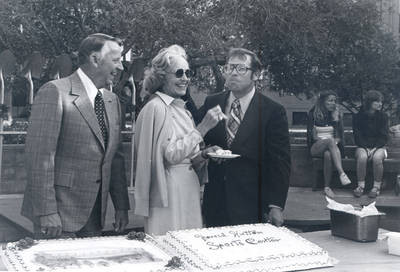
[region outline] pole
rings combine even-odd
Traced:
[[[3,105],[4,103],[4,81],[2,68],[0,66],[0,105]],[[2,165],[3,146],[3,140],[4,136],[1,134],[0,135],[0,181],[1,183]],[[1,132],[2,133],[4,129],[3,126],[3,119],[1,115],[0,117],[0,134]]]
[[[34,85],[33,83],[31,70],[30,69],[28,70],[27,79],[29,83],[29,104],[31,107],[33,103],[34,91]]]
[[[131,114],[132,123],[131,132],[132,132],[131,137],[131,157],[130,182],[130,186],[129,184],[130,189],[134,189],[133,181],[134,183],[134,178],[133,174],[134,172],[135,152],[134,138],[135,128],[135,119],[136,99],[136,90],[135,83],[133,79],[132,75],[131,75],[128,80],[132,83],[132,99],[131,104],[132,102],[133,108]]]

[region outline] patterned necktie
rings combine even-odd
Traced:
[[[228,147],[230,147],[234,139],[240,125],[241,119],[241,117],[240,110],[241,112],[239,99],[235,99],[232,103],[227,125],[227,141]]]
[[[95,103],[94,107],[97,118],[102,134],[105,148],[107,148],[108,137],[108,133],[104,118],[105,108],[104,101],[102,97],[102,94],[99,90],[95,98]]]

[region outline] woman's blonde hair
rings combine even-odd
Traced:
[[[152,94],[157,91],[161,88],[164,82],[165,76],[168,71],[171,64],[172,59],[176,57],[183,57],[187,62],[187,55],[185,50],[180,46],[175,44],[168,47],[161,49],[158,53],[152,60],[150,68],[145,71],[145,75],[143,83],[143,88],[145,92]]]

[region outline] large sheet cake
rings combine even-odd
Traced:
[[[245,272],[287,271],[302,270],[320,267],[332,266],[332,262],[326,251],[295,233],[283,227],[278,228],[269,224],[250,224],[244,225],[215,228],[208,228],[167,232],[165,236],[153,237],[140,233],[131,233],[127,236],[118,236],[76,239],[43,240],[33,241],[27,246],[19,241],[5,245],[2,251],[2,258],[8,269],[14,271],[138,271],[145,272],[188,271]]]

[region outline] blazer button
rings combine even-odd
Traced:
[[[96,183],[101,183],[101,179],[97,180],[96,179]]]
[[[189,166],[189,170],[193,170],[193,167],[191,166]]]

